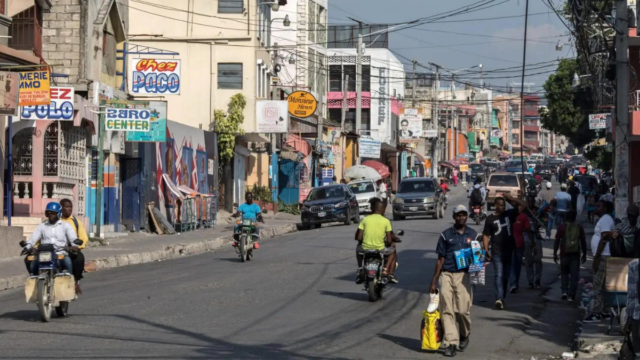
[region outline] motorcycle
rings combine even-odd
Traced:
[[[365,289],[368,294],[368,298],[370,302],[374,302],[381,298],[385,288],[389,281],[388,277],[383,275],[383,269],[387,258],[381,254],[379,250],[365,250],[364,255],[364,263]],[[404,231],[401,230],[396,233],[397,237],[404,235]],[[399,239],[394,242],[398,243],[403,242]]]
[[[233,244],[237,252],[240,256],[242,262],[250,260],[253,256],[253,250],[259,239],[259,235],[255,231],[258,224],[253,219],[241,219],[236,221],[238,228],[234,236],[236,243]]]
[[[480,222],[485,220],[486,218],[486,214],[483,210],[484,208],[484,204],[482,205],[472,205],[471,208],[471,217],[476,223],[476,225],[480,225]]]
[[[66,255],[62,254],[56,254],[53,244],[41,244],[36,248],[32,249],[26,260],[36,261],[38,268],[37,274],[34,274],[28,277],[25,283],[25,294],[27,303],[36,303],[39,310],[41,321],[45,322],[49,322],[54,308],[56,313],[59,317],[65,317],[68,315],[69,303],[76,299],[75,288],[75,282],[73,277],[67,270],[61,271],[60,264]],[[77,239],[72,242],[77,245],[82,245],[82,241]],[[19,243],[23,247],[27,246],[24,240]],[[66,247],[65,251],[73,251],[70,247]],[[25,248],[23,254],[27,253]]]

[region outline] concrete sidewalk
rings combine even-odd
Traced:
[[[125,237],[111,239],[102,242],[102,246],[91,246],[83,250],[86,261],[86,271],[90,272],[102,269],[145,263],[201,253],[218,249],[231,242],[235,222],[225,223],[227,219],[220,219],[220,223],[211,229],[206,229],[173,235],[161,235],[145,233],[132,233]],[[299,215],[293,215],[282,213],[273,214],[269,213],[264,216],[266,224],[260,224],[261,239],[267,239],[293,232],[298,230]],[[23,286],[27,274],[22,256],[0,260],[0,291]]]

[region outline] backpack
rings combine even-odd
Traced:
[[[575,223],[566,223],[565,240],[565,253],[580,253],[580,227]]]
[[[483,200],[482,193],[480,189],[475,187],[471,194],[470,198],[472,203],[475,204],[482,204]]]

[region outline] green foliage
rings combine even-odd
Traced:
[[[221,110],[214,110],[215,129],[209,129],[218,133],[218,151],[221,164],[226,164],[230,162],[233,157],[236,135],[244,135],[244,130],[240,127],[244,120],[244,116],[243,111],[246,106],[246,98],[240,93],[231,97],[228,107],[227,113]]]
[[[602,169],[604,171],[612,171],[613,160],[612,153],[608,151],[602,146],[594,147],[589,151],[584,153],[584,156],[586,159],[591,161],[594,168]]]
[[[286,205],[281,201],[279,201],[278,206],[278,212],[288,213],[289,214],[296,215],[300,215],[300,210],[298,204]]]
[[[271,189],[267,186],[259,186],[255,184],[251,187],[247,187],[246,190],[248,193],[249,191],[253,193],[253,199],[257,201],[260,201],[266,203],[273,203]]]
[[[586,145],[592,141],[595,137],[596,133],[588,128],[588,115],[594,105],[592,100],[591,87],[584,86],[573,89],[572,84],[574,74],[579,73],[579,65],[577,60],[573,59],[564,59],[559,62],[558,68],[556,73],[549,76],[543,87],[545,91],[545,96],[548,101],[547,109],[540,112],[541,122],[544,128],[563,135],[567,137],[571,143],[578,147]]]

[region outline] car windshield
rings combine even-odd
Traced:
[[[359,182],[357,183],[350,183],[348,186],[349,188],[354,194],[365,193],[375,192],[375,188],[372,182]]]
[[[512,187],[519,187],[518,182],[516,176],[512,175],[508,175],[504,174],[506,175],[495,175],[491,176],[489,183],[489,186]]]
[[[403,181],[400,185],[398,193],[406,193],[427,192],[434,192],[435,188],[432,181]]]
[[[484,171],[484,169],[482,165],[478,164],[470,164],[469,166],[470,170],[475,171]]]
[[[330,199],[335,198],[344,198],[344,192],[341,186],[334,186],[336,187],[317,188],[312,190],[307,197],[307,201],[322,200]]]

